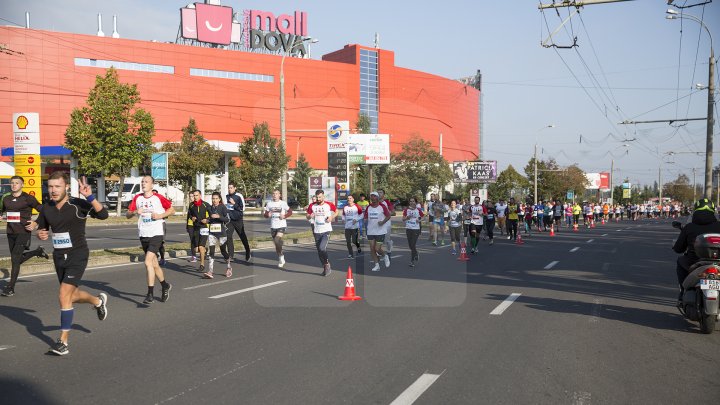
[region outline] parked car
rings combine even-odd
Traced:
[[[287,202],[288,206],[292,209],[298,209],[299,207],[299,202],[296,198],[291,196],[292,197],[289,197]]]
[[[260,198],[257,196],[252,196],[244,199],[246,207],[257,208],[262,206]]]

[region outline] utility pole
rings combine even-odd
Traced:
[[[661,171],[662,163],[661,163],[658,170],[658,180],[659,198],[659,204],[662,204],[662,184]]]
[[[538,199],[537,178],[537,144],[535,144],[534,153],[534,195],[535,205],[539,204],[538,203]]]
[[[614,176],[614,159],[612,159],[611,162],[611,169],[609,182],[610,184],[610,199],[613,204],[615,203],[614,198],[613,176]]]
[[[697,200],[696,197],[696,168],[693,168],[693,203]]]
[[[711,198],[712,188],[712,152],[713,148],[714,106],[714,93],[715,89],[714,80],[715,61],[714,56],[714,52],[711,41],[711,49],[709,61],[709,76],[707,117],[706,142],[705,182],[705,193],[707,198]]]

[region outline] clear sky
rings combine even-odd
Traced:
[[[541,44],[574,9],[538,11],[536,0],[449,0],[445,1],[375,0],[353,1],[306,0],[287,1],[225,0],[221,2],[237,10],[260,9],[280,14],[298,10],[309,12],[308,33],[320,40],[310,48],[313,59],[353,43],[372,45],[376,31],[380,36],[380,47],[394,51],[397,65],[455,79],[472,75],[479,69],[483,75],[483,105],[484,159],[497,160],[500,170],[511,164],[521,170],[533,153],[535,142],[542,159],[553,157],[562,165],[578,163],[585,172],[607,171],[614,157],[616,182],[628,177],[632,183],[652,184],[661,166],[663,181],[674,179],[682,172],[692,178],[692,168],[697,168],[697,183],[703,182],[704,157],[685,152],[705,152],[706,121],[694,121],[672,126],[666,123],[618,125],[619,121],[705,118],[707,109],[707,90],[695,90],[695,83],[708,84],[709,35],[694,20],[665,20],[666,0],[642,0],[587,6],[553,37],[557,45],[570,45],[575,37],[577,46],[571,49],[543,48]],[[112,33],[112,14],[118,15],[119,34],[125,38],[174,42],[179,24],[179,8],[190,2],[170,0],[3,0],[0,4],[0,24],[24,23],[24,11],[30,11],[32,28],[91,34],[97,33],[96,13],[103,13],[105,35]],[[720,40],[720,0],[707,5],[689,8],[684,11],[704,20],[716,40]],[[674,0],[679,4],[693,4],[701,1]],[[720,164],[720,153],[714,155],[714,166]],[[715,134],[720,121],[716,110]],[[717,135],[714,150],[720,151]]]

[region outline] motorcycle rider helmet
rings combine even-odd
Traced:
[[[715,212],[715,206],[713,202],[706,198],[703,198],[699,200],[694,204],[694,211],[700,211],[705,210],[713,212]]]

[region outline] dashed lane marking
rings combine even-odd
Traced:
[[[16,346],[8,345],[0,345],[0,351],[14,348]]]
[[[595,240],[594,239],[590,239],[585,242],[587,243],[591,243]]]
[[[522,295],[521,293],[513,293],[507,298],[490,313],[490,315],[501,315],[506,309],[510,307],[510,305]]]
[[[409,405],[414,403],[442,374],[436,374],[424,373],[389,405]]]
[[[251,278],[255,276],[256,275],[249,275],[247,276],[239,277],[210,283],[197,285],[189,287],[183,288],[183,290],[191,290],[210,286],[222,284],[240,280]]]
[[[553,261],[544,267],[545,270],[548,270],[552,268],[560,262],[558,261]]]
[[[275,285],[276,285],[288,282],[285,280],[279,280],[279,281],[263,284],[256,286],[235,291],[223,294],[212,296],[208,298],[212,299],[219,299],[238,294],[263,288],[269,287]]]
[[[603,234],[600,236],[604,237],[608,235],[609,234]]]
[[[570,253],[578,251],[581,248],[579,247],[575,247],[569,250],[571,251],[568,252],[572,252]]]

